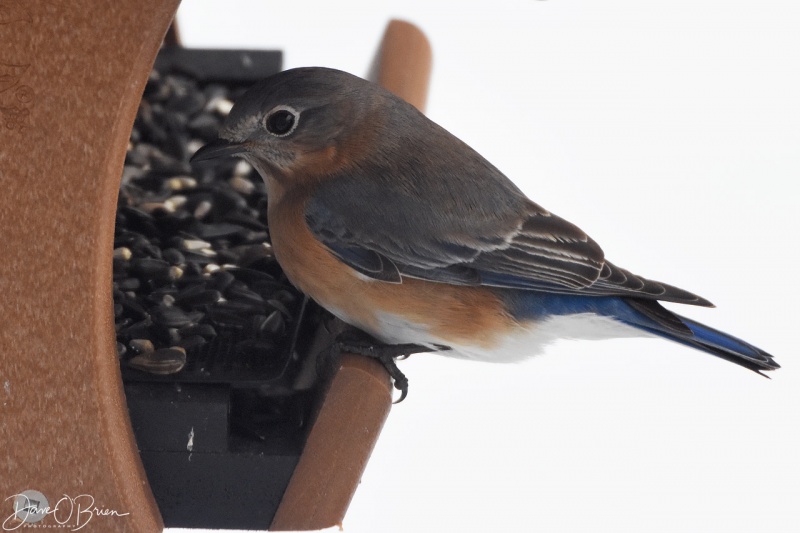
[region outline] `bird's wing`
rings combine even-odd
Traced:
[[[606,261],[602,249],[578,227],[531,202],[494,167],[483,169],[487,179],[477,183],[472,180],[453,178],[427,182],[423,193],[413,177],[404,179],[394,175],[367,179],[351,174],[334,176],[320,184],[306,204],[305,219],[312,233],[341,260],[364,275],[386,282],[401,283],[404,276],[449,284],[480,285],[570,294],[617,295],[711,306],[706,300],[684,290],[636,276]]]

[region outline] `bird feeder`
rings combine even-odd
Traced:
[[[178,6],[178,0],[80,1],[65,3],[13,2],[0,6],[0,167],[0,179],[4,200],[0,209],[0,250],[6,262],[0,274],[0,439],[5,453],[0,468],[0,521],[13,514],[12,496],[35,493],[48,497],[51,509],[88,508],[84,496],[92,497],[92,517],[70,516],[74,528],[83,523],[85,531],[160,531],[164,524],[144,470],[131,425],[117,354],[112,305],[112,249],[117,198],[129,136],[149,73]],[[390,408],[391,390],[388,377],[378,362],[345,354],[324,385],[300,454],[274,512],[258,527],[279,530],[315,529],[340,524]],[[418,107],[424,107],[431,54],[426,39],[411,25],[393,21],[387,29],[372,77]],[[67,519],[63,514],[41,517],[41,525]],[[267,505],[256,492],[246,504],[252,507]]]

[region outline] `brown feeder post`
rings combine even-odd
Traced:
[[[161,531],[161,518],[146,481],[130,427],[116,354],[111,291],[113,238],[116,203],[127,143],[141,95],[158,49],[178,5],[178,0],[77,0],[69,2],[13,0],[0,6],[0,161],[0,253],[4,264],[0,272],[0,445],[0,520],[13,513],[11,495],[34,489],[53,499],[90,494],[98,507],[127,516],[94,516],[83,531]],[[51,516],[43,524],[56,524]]]
[[[387,26],[381,43],[369,73],[369,79],[383,86],[424,112],[425,110],[432,65],[432,53],[429,41],[419,28],[408,22],[400,20],[392,20]]]
[[[0,272],[0,427],[0,521],[13,512],[10,496],[32,489],[51,497],[91,495],[96,509],[123,516],[94,516],[81,530],[157,532],[164,528],[139,459],[126,408],[115,345],[111,289],[112,247],[117,194],[128,140],[141,95],[161,42],[177,8],[179,0],[79,0],[63,3],[13,0],[0,6],[0,188],[0,254],[5,262]],[[340,523],[389,410],[391,398],[388,378],[380,365],[364,358],[345,356],[321,407],[301,459],[271,527],[275,529],[315,529]],[[430,69],[430,50],[422,34],[410,24],[391,22],[382,47],[379,81],[422,108]]]

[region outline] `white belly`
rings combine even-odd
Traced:
[[[554,316],[537,323],[529,322],[523,323],[510,334],[494,346],[465,345],[452,342],[444,338],[431,335],[424,324],[413,323],[396,315],[384,314],[379,316],[380,331],[370,333],[382,341],[390,344],[411,343],[433,347],[437,345],[449,346],[451,350],[439,352],[443,355],[468,359],[492,362],[516,362],[541,353],[548,344],[560,339],[585,340],[597,340],[630,337],[647,337],[653,335],[610,318],[590,313]],[[339,317],[346,321],[347,317]]]

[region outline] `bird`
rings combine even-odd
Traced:
[[[290,282],[324,308],[376,342],[357,352],[378,357],[387,367],[404,399],[409,383],[393,362],[396,356],[427,351],[468,359],[497,362],[521,361],[537,354],[556,339],[601,339],[640,336],[665,338],[761,373],[781,367],[769,353],[735,337],[668,310],[660,302],[714,307],[709,301],[686,290],[639,276],[610,262],[599,245],[580,228],[533,202],[509,179],[479,153],[405,101],[380,86],[343,71],[320,67],[304,67],[283,71],[256,83],[235,102],[219,131],[219,139],[200,148],[192,157],[193,162],[232,156],[243,158],[259,172],[267,187],[267,220],[274,254]]]

